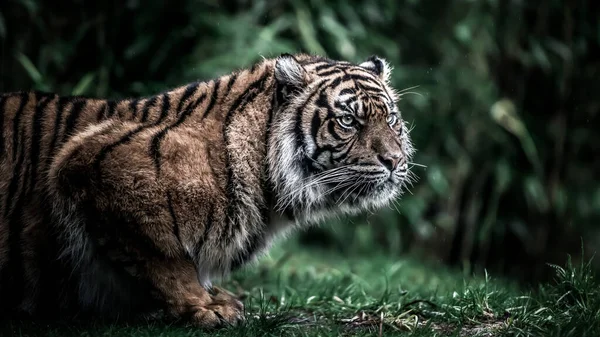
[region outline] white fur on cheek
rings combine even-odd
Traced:
[[[297,147],[296,143],[295,126],[296,114],[298,110],[310,96],[311,86],[309,85],[306,90],[296,97],[285,110],[278,111],[274,118],[272,126],[272,136],[269,141],[268,160],[270,177],[278,197],[275,211],[280,212],[291,207],[298,216],[310,211],[313,205],[321,202],[321,187],[317,185],[308,186],[311,180],[305,177],[302,168],[302,157],[306,155],[303,151],[314,149],[314,144],[309,145],[310,149]]]

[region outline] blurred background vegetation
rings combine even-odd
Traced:
[[[399,104],[404,117],[413,125],[412,137],[418,150],[415,162],[426,166],[412,168],[420,179],[396,206],[377,213],[339,221],[301,233],[301,242],[360,255],[377,250],[392,255],[412,254],[428,260],[462,268],[467,273],[483,269],[529,282],[546,277],[547,262],[562,264],[568,252],[580,258],[582,242],[586,254],[592,255],[600,245],[600,13],[598,1],[462,0],[413,0],[255,1],[239,0],[219,1],[176,0],[166,1],[0,0],[0,91],[37,89],[75,95],[118,97],[150,94],[199,79],[209,79],[283,52],[307,52],[358,62],[375,53],[394,65],[393,82],[398,89],[419,86]]]

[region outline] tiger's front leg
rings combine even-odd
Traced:
[[[234,297],[218,291],[214,292],[207,289],[199,282],[198,271],[190,252],[189,241],[205,231],[206,223],[213,209],[198,201],[197,196],[203,196],[202,184],[181,184],[177,181],[157,178],[156,169],[152,160],[146,153],[155,131],[144,132],[137,123],[105,122],[73,137],[63,148],[55,159],[49,172],[49,192],[53,200],[56,226],[62,234],[66,258],[71,261],[75,274],[79,276],[79,302],[82,307],[93,312],[122,315],[124,307],[135,312],[144,306],[147,298],[152,298],[158,309],[163,309],[171,317],[182,319],[196,326],[210,328],[228,324],[235,324],[242,320],[243,304]],[[187,227],[179,228],[181,221],[186,221]],[[186,177],[182,174],[179,179],[186,181]]]
[[[244,308],[242,303],[233,297],[223,295],[218,289],[206,289],[199,284],[193,264],[182,260],[169,261],[168,260],[150,262],[146,277],[153,282],[167,308],[168,314],[173,317],[178,318],[200,327],[207,328],[212,328],[225,325],[235,325],[244,319],[242,313]]]

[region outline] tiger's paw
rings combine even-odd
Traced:
[[[241,324],[245,319],[243,313],[243,305],[240,306],[241,302],[239,304],[234,302],[214,301],[212,304],[199,308],[192,317],[192,324],[196,326],[209,329],[234,326]]]
[[[240,301],[239,297],[230,292],[223,288],[217,286],[213,286],[210,291],[211,296],[214,301],[227,303],[237,308],[243,312],[244,308],[244,304]]]

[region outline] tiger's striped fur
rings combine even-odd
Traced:
[[[396,109],[397,94],[388,82],[390,69],[385,61],[374,56],[360,65],[302,54],[284,55],[210,81],[193,83],[149,97],[133,99],[105,100],[32,92],[8,93],[0,96],[0,275],[0,309],[4,316],[17,311],[34,316],[85,314],[108,318],[151,315],[160,312],[207,327],[240,320],[243,305],[229,293],[211,285],[210,280],[242,266],[268,247],[276,236],[295,226],[317,221],[334,214],[354,213],[385,205],[400,194],[407,179],[409,161],[414,151],[405,125]]]

